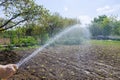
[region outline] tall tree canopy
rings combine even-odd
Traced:
[[[113,34],[113,29],[115,28],[114,21],[113,17],[109,17],[105,15],[101,15],[103,16],[98,16],[96,19],[95,17],[90,26],[90,30],[93,36],[103,35],[104,36],[109,36]]]
[[[48,9],[47,11],[44,7],[43,9],[43,6],[38,6],[40,5],[35,4],[34,0],[1,0],[0,2],[0,6],[3,11],[5,15],[4,15],[6,19],[5,22],[2,23],[2,25],[0,25],[0,31],[6,30],[15,26],[19,25],[21,23],[23,24],[34,21],[35,23],[35,20],[41,19],[42,20],[44,16],[48,15]]]
[[[44,44],[47,39],[53,36],[57,33],[62,29],[68,26],[76,24],[78,21],[76,19],[68,18],[63,18],[63,17],[58,14],[60,13],[53,13],[55,14],[50,13],[47,9],[40,5],[37,5],[35,2],[35,0],[0,0],[0,9],[2,9],[2,13],[4,13],[4,17],[0,18],[0,37],[4,37],[9,38],[14,42],[15,40],[15,46],[17,42],[21,42],[19,40],[22,38],[24,41],[24,38],[30,37],[35,38],[37,40],[39,40],[40,44]],[[3,33],[4,35],[1,34]],[[29,39],[28,40],[29,42]]]

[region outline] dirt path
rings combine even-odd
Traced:
[[[120,55],[117,53],[120,53],[119,48],[112,48],[112,50],[111,51],[111,47],[99,46],[80,46],[75,45],[71,46],[57,46],[48,48],[43,51],[35,57],[28,63],[22,66],[18,71],[15,76],[14,76],[9,80],[120,80],[120,63],[119,65],[120,58],[116,55]],[[30,54],[33,50],[31,51],[23,51],[19,52],[19,54],[21,53],[22,55],[26,53],[26,54]],[[111,55],[113,54],[113,51],[115,55]]]

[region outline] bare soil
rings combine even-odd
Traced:
[[[60,46],[56,46],[47,48],[37,55],[27,63],[23,65],[20,67],[15,75],[8,80],[120,80],[120,47],[111,46],[89,45],[72,45],[68,46],[62,45]],[[8,53],[10,54],[8,55],[7,54],[7,58],[5,57],[4,58],[6,59],[0,60],[1,64],[13,63],[17,63],[20,59],[21,58],[31,54],[35,49],[31,49],[29,50],[16,50],[9,52],[5,52]],[[0,52],[0,57],[1,57],[6,56],[3,54],[4,52]],[[9,56],[11,54],[16,56]]]

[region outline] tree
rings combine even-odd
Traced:
[[[104,18],[101,25],[102,29],[102,35],[104,36],[108,36],[112,34],[112,26],[113,28],[112,23],[112,19],[107,17],[105,18]]]
[[[0,31],[6,30],[14,27],[20,24],[21,22],[22,24],[22,25],[27,23],[29,22],[33,22],[34,20],[34,22],[39,19],[40,20],[42,20],[42,17],[48,14],[48,9],[47,11],[44,7],[43,9],[43,6],[38,6],[40,5],[35,4],[34,0],[1,0],[0,2],[0,6],[2,9],[5,15],[7,21],[6,21],[0,25],[0,29],[1,27]],[[11,25],[8,25],[11,23],[9,22],[15,22]]]
[[[90,31],[93,37],[94,36],[102,35],[102,29],[98,23],[92,23],[89,28]]]
[[[91,22],[96,23],[100,23],[106,18],[108,17],[105,15],[100,15],[102,16],[95,17],[93,21]]]
[[[47,32],[48,32],[50,37],[54,36],[56,33],[60,31],[61,28],[62,30],[63,25],[62,20],[63,20],[61,16],[58,14],[56,13],[50,16],[49,17],[47,24],[48,24],[46,30],[47,28]]]
[[[98,18],[94,18],[94,20],[93,20],[91,25],[90,26],[90,30],[93,36],[103,35],[104,36],[108,36],[112,34],[113,26],[113,22],[111,18],[106,16],[107,15],[101,15],[103,16],[98,16]]]
[[[44,22],[42,22],[42,24],[45,28],[46,26],[46,28],[47,33],[48,31],[49,37],[52,37],[57,33],[66,27],[70,26],[71,25],[77,24],[77,19],[67,18],[63,18],[63,17],[58,14],[60,13],[56,13],[49,15],[45,18]]]
[[[120,19],[118,22],[117,19],[114,23],[113,34],[114,35],[119,35],[120,37]]]

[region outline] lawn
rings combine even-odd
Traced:
[[[120,41],[110,40],[91,40],[90,43],[94,45],[101,45],[112,46],[116,46],[120,47]]]

